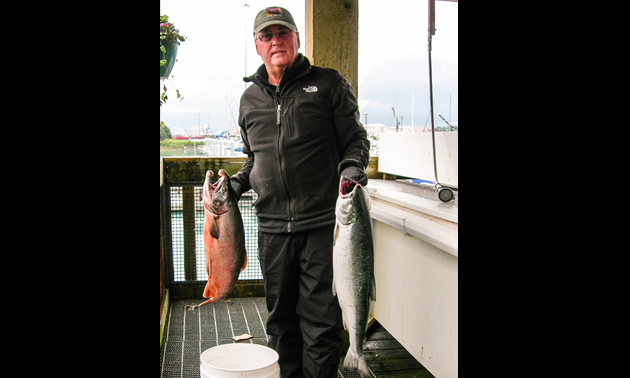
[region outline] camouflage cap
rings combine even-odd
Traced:
[[[257,15],[255,19],[253,33],[254,31],[254,35],[266,27],[271,25],[278,24],[285,26],[291,29],[292,31],[297,32],[297,27],[293,18],[289,11],[284,8],[275,6],[273,7],[268,7],[260,11]]]

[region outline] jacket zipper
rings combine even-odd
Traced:
[[[277,121],[276,123],[279,128],[278,131],[278,154],[281,170],[281,178],[285,193],[287,197],[288,205],[287,211],[289,220],[288,225],[288,231],[286,232],[291,232],[291,221],[293,220],[292,211],[292,200],[288,186],[286,174],[286,165],[284,156],[283,143],[283,131],[281,125],[281,112],[280,91],[280,87],[277,85],[274,97],[275,101],[277,105]]]
[[[281,123],[281,105],[279,102],[277,110],[277,125],[279,126]]]
[[[277,121],[276,125],[279,126],[280,126],[281,122],[281,108],[279,86],[277,86],[275,91],[274,98],[275,101],[277,105]]]
[[[284,153],[282,139],[281,115],[281,103],[280,98],[281,96],[279,84],[276,88],[274,98],[276,102],[277,106],[277,121],[276,123],[279,127],[278,140],[278,144],[279,158],[281,169],[281,178],[283,182],[283,186],[288,200],[288,215],[289,219],[288,224],[288,228],[287,232],[292,232],[292,223],[294,220],[292,198],[288,186],[287,178],[285,178],[286,174],[286,167],[285,163],[286,159],[283,159]],[[310,71],[310,66],[306,71],[292,79],[290,82],[295,80],[305,75]],[[286,88],[287,82],[283,88]]]

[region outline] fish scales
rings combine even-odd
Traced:
[[[344,327],[349,332],[350,346],[344,361],[344,369],[351,371],[357,371],[364,377],[371,377],[363,351],[363,344],[365,340],[369,315],[370,300],[375,300],[374,258],[369,195],[365,189],[355,181],[344,176],[340,180],[340,189],[336,209],[336,225],[334,237],[333,258],[334,281],[333,286],[333,294],[337,296],[342,310]]]
[[[208,276],[208,280],[202,296],[209,299],[196,307],[221,300],[228,299],[234,289],[240,273],[247,266],[247,256],[245,246],[245,235],[240,211],[234,193],[229,184],[229,175],[222,168],[219,172],[220,179],[213,185],[210,181],[214,173],[210,170],[207,171],[203,187],[204,223],[204,245],[206,260],[206,269]]]

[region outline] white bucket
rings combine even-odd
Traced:
[[[201,378],[276,378],[280,377],[277,352],[270,348],[265,346],[254,344],[226,344],[210,348],[203,352],[200,357],[201,363],[200,370],[201,374]]]

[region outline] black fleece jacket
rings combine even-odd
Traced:
[[[293,66],[285,69],[279,86],[270,84],[264,63],[254,76],[245,77],[243,81],[255,83],[246,89],[240,100],[239,123],[244,144],[243,152],[249,156],[239,172],[231,177],[240,184],[243,193],[252,187],[259,197],[255,205],[260,231],[273,233],[302,231],[333,224],[335,220],[335,205],[338,194],[339,176],[342,170],[349,165],[354,165],[364,170],[369,163],[369,143],[364,126],[360,123],[357,100],[348,81],[338,71],[311,65],[307,58],[300,53]]]

